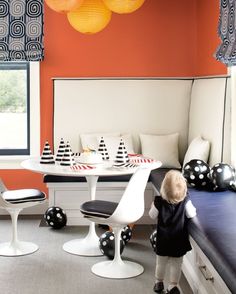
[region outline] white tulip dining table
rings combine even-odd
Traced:
[[[40,164],[40,157],[36,158],[31,158],[23,161],[21,165],[24,169],[43,174],[55,175],[64,176],[85,177],[88,184],[88,188],[90,197],[90,200],[95,200],[96,192],[97,181],[100,176],[117,176],[133,174],[138,167],[138,165],[131,165],[131,167],[117,168],[112,166],[113,162],[109,161],[100,164],[94,165],[88,165],[86,169],[86,165],[77,164],[71,167],[69,166],[63,166],[59,164]],[[84,256],[101,256],[102,254],[99,248],[99,238],[96,233],[95,226],[95,222],[90,222],[88,234],[84,238],[76,239],[67,242],[63,245],[63,249],[67,252],[72,254]],[[156,167],[161,166],[161,162],[157,163]],[[85,168],[84,170],[83,165]]]

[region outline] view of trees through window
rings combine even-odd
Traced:
[[[8,65],[10,66],[4,64],[2,67],[0,63],[0,131],[1,135],[0,146],[0,155],[12,155],[22,154],[22,150],[26,150],[28,147],[28,121],[27,117],[28,115],[27,111],[28,107],[27,105],[28,101],[27,96],[28,95],[27,90],[28,89],[27,84],[28,81],[27,76],[27,63],[17,64],[12,63]]]
[[[17,113],[21,113],[26,112],[27,104],[26,95],[27,97],[26,90],[26,71],[24,70],[0,70],[0,112],[3,113],[10,112]]]

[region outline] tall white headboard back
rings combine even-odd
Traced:
[[[209,163],[212,166],[217,163],[222,162],[230,163],[230,84],[230,79],[225,77],[217,77],[213,78],[195,79],[193,84],[191,98],[189,121],[189,144],[193,138],[200,135],[205,139],[210,140],[211,148]]]
[[[192,83],[192,79],[54,79],[54,150],[58,145],[61,137],[70,142],[74,152],[76,152],[81,148],[79,137],[80,133],[107,132],[115,132],[128,133],[132,134],[136,151],[140,152],[139,133],[156,134],[168,134],[176,132],[180,133],[180,142],[179,146],[180,156],[182,162],[187,146],[189,106]]]

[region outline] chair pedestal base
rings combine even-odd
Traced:
[[[0,244],[0,256],[18,256],[27,255],[33,253],[38,250],[39,247],[36,244],[29,242],[18,241],[14,243],[9,242],[3,243]]]
[[[113,261],[103,261],[105,262],[100,262],[92,266],[91,270],[95,275],[107,278],[116,279],[120,279],[131,278],[139,275],[143,273],[144,269],[140,264],[134,262],[126,261],[117,262]]]
[[[97,242],[91,243],[87,242],[87,241],[86,237],[85,239],[76,239],[66,242],[63,246],[63,250],[71,254],[79,255],[84,256],[101,256],[103,255],[100,250],[99,247],[98,239],[97,237]]]

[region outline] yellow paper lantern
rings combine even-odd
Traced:
[[[89,34],[93,34],[98,32],[102,30],[107,26],[111,19],[112,12],[107,8],[102,0],[84,0],[83,4],[80,7],[74,11],[67,13],[68,20],[71,26],[76,30],[82,33]]]
[[[112,11],[116,13],[122,14],[131,13],[133,12],[142,6],[145,0],[103,0],[103,1],[108,8]]]
[[[46,4],[53,10],[57,12],[67,13],[68,12],[76,9],[82,4],[84,0],[45,0]]]

